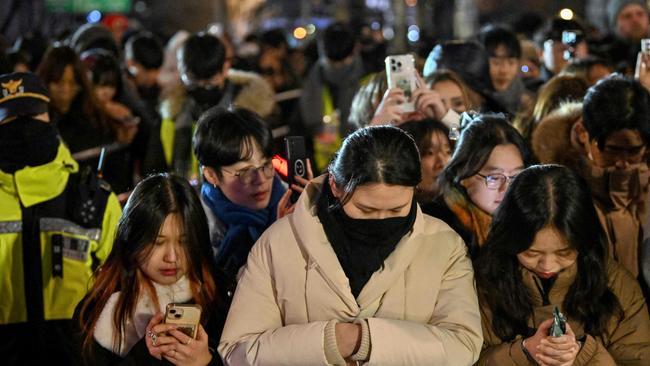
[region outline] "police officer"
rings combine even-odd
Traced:
[[[13,73],[0,76],[0,353],[3,365],[74,364],[72,316],[76,305],[85,295],[92,272],[107,256],[111,249],[117,222],[121,214],[119,203],[109,187],[93,173],[81,173],[69,150],[59,139],[56,128],[49,122],[48,107],[49,98],[47,90],[41,81],[32,73]]]

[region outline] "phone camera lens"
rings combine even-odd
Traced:
[[[402,65],[401,61],[400,63],[399,61],[397,64],[398,67],[401,67]]]
[[[397,61],[395,59],[391,59],[391,63],[393,64]]]
[[[174,317],[178,319],[179,318],[181,318],[181,314],[175,314]]]
[[[394,66],[392,66],[392,71],[396,71],[396,67]]]
[[[175,314],[177,312],[175,311],[177,310],[174,309],[170,310],[171,315],[172,314]]]

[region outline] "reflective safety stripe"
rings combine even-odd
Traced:
[[[23,232],[22,231],[22,221],[1,221],[0,224],[0,234],[17,233]]]
[[[101,236],[101,229],[97,228],[88,229],[68,220],[63,219],[59,218],[41,218],[39,222],[40,226],[40,232],[46,232],[51,231],[60,232],[87,237],[91,240],[98,241]]]
[[[162,120],[161,124],[160,133],[160,137],[163,149],[164,156],[168,167],[172,167],[173,159],[173,151],[175,135],[175,130],[174,121],[168,118]]]

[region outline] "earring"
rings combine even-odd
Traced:
[[[217,187],[217,184],[215,183],[214,182],[213,186],[216,190]]]

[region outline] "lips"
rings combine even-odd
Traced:
[[[253,194],[253,198],[257,201],[264,201],[266,198],[269,192],[270,191],[262,191],[264,192],[260,192]]]
[[[536,272],[537,275],[541,278],[545,279],[549,279],[557,275],[556,274],[555,272]]]
[[[176,276],[177,270],[178,269],[173,268],[171,269],[164,269],[160,270],[160,273],[164,276]]]

